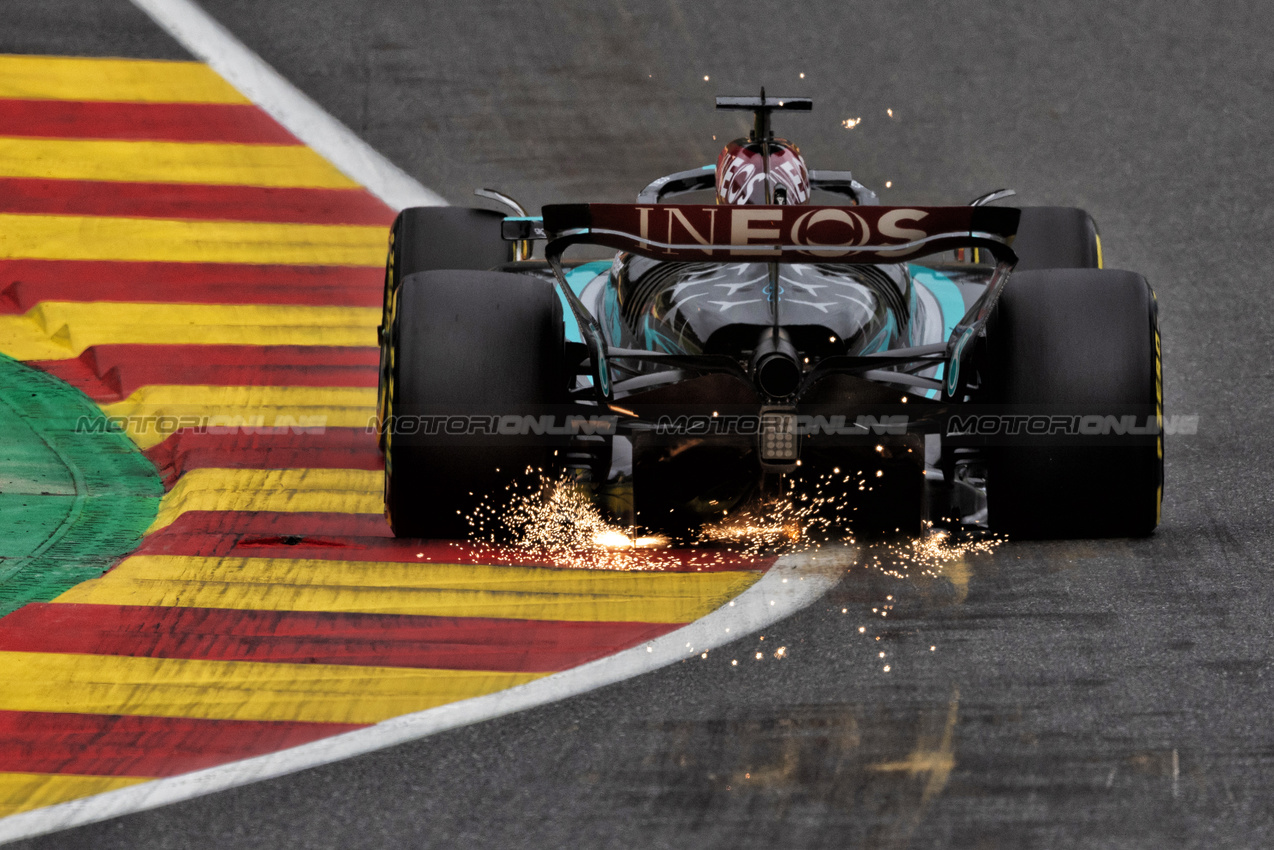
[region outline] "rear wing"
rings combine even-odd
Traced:
[[[613,397],[607,348],[599,325],[567,283],[561,262],[564,250],[579,243],[599,245],[657,260],[677,262],[721,262],[894,264],[945,251],[970,247],[984,249],[998,261],[983,293],[955,328],[945,346],[944,390],[949,398],[962,392],[961,364],[969,352],[968,343],[982,331],[1017,259],[1011,247],[1021,215],[1015,208],[975,206],[948,207],[663,205],[640,204],[573,204],[544,206],[542,217],[508,217],[501,228],[505,240],[547,239],[544,254],[558,281],[559,290],[574,313],[589,351],[595,389],[603,402]],[[914,350],[887,351],[898,359],[929,357],[939,352]],[[613,352],[613,357],[655,358],[652,352]],[[775,327],[781,325],[777,299],[774,304]]]
[[[660,260],[696,262],[897,263],[929,254],[965,247],[984,248],[998,260],[1017,262],[1010,246],[1021,216],[1018,209],[997,207],[761,206],[629,204],[569,204],[545,206],[542,219],[505,219],[504,237],[515,240],[534,238],[547,239],[546,255],[558,255],[572,244],[591,243]]]
[[[503,234],[507,240],[548,240],[544,255],[558,254],[580,241],[657,259],[690,263],[895,263],[965,247],[982,247],[998,260],[1018,261],[1010,246],[1018,228],[1019,210],[1000,206],[741,206],[674,204],[557,204],[545,206],[543,217],[506,218]]]

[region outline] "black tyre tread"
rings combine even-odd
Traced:
[[[1141,275],[1125,271],[1049,270],[1015,274],[1004,291],[987,338],[987,400],[1013,409],[1017,406],[1081,415],[1144,416],[1161,413],[1156,306],[1152,290]],[[1013,438],[988,450],[988,509],[992,528],[1019,537],[1078,537],[1139,536],[1151,533],[1157,524],[1162,490],[1162,435],[1124,435],[1099,441],[1083,437],[1067,439]]]
[[[1083,209],[1064,207],[1026,207],[1021,209],[1021,218],[1013,247],[1019,258],[1016,271],[1049,269],[1096,269],[1102,266],[1098,232],[1093,218]]]
[[[502,213],[478,208],[448,207],[418,207],[401,210],[391,226],[382,301],[382,315],[380,329],[381,357],[377,407],[378,416],[383,419],[385,414],[384,386],[388,378],[388,346],[392,344],[393,304],[392,294],[406,277],[419,272],[450,269],[471,270],[490,269],[513,260],[514,243],[503,241],[501,233]],[[380,446],[385,448],[383,437]]]
[[[503,241],[501,234],[501,223],[505,217],[503,213],[477,208],[447,207],[418,207],[401,210],[394,223],[398,281],[418,272],[450,269],[485,270],[512,261],[515,243]]]
[[[562,402],[565,394],[562,309],[552,285],[542,279],[516,274],[459,270],[411,274],[402,282],[393,330],[394,345],[389,412],[395,420],[405,415],[495,415],[545,412],[544,408]],[[466,516],[485,495],[502,488],[525,467],[547,468],[555,445],[547,438],[487,436],[471,437],[392,433],[386,443],[386,511],[398,536],[461,537],[468,531]]]

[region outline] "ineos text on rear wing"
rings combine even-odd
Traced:
[[[775,206],[598,204],[546,205],[541,221],[525,218],[505,220],[505,239],[547,239],[546,253],[559,255],[569,245],[584,242],[669,261],[895,263],[934,253],[964,247],[983,247],[999,260],[1016,261],[1009,246],[1018,226],[1019,211],[1011,208],[985,207]]]

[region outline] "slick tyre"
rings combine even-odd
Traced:
[[[385,393],[396,295],[403,280],[418,272],[452,269],[465,270],[487,270],[513,260],[514,243],[504,241],[500,232],[504,214],[477,208],[445,207],[406,208],[398,214],[390,230],[382,303],[382,317],[378,332],[381,353],[377,408],[378,419],[383,422],[385,413]],[[382,434],[381,449],[385,447]]]
[[[1024,271],[1046,269],[1097,269],[1102,267],[1100,238],[1095,223],[1089,214],[1082,209],[1063,207],[1027,207],[1021,209],[1021,216],[1013,248],[1020,258],[1015,270]]]
[[[988,408],[1007,416],[999,434],[987,440],[988,517],[992,529],[1012,536],[1036,538],[1138,536],[1150,534],[1158,523],[1163,484],[1162,403],[1160,351],[1155,296],[1143,276],[1126,271],[1046,270],[1012,275],[988,331],[984,373]]]
[[[470,532],[469,517],[481,501],[496,511],[508,484],[528,469],[551,471],[557,437],[509,426],[532,416],[559,415],[566,393],[562,307],[550,282],[519,274],[450,270],[410,274],[401,284],[392,332],[392,347],[386,387],[385,498],[387,515],[396,536],[458,538]]]

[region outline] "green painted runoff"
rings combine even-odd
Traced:
[[[55,378],[0,354],[0,494],[0,617],[30,602],[47,601],[80,582],[98,576],[136,547],[156,513],[164,487],[154,468],[124,434],[106,427],[104,415],[85,395]]]

